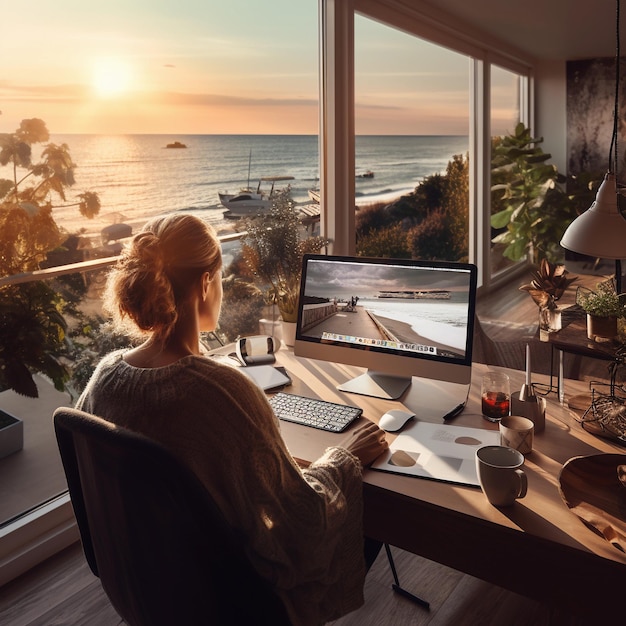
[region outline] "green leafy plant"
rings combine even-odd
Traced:
[[[576,301],[588,315],[599,317],[626,317],[626,294],[617,295],[612,282],[606,282],[598,285],[597,290],[594,291],[584,287],[578,287]]]
[[[49,133],[44,122],[36,118],[22,121],[20,127],[12,134],[0,134],[0,164],[11,168],[12,179],[0,179],[0,277],[10,276],[40,269],[48,254],[60,245],[65,237],[53,218],[54,200],[63,202],[63,206],[76,206],[82,215],[90,219],[99,213],[100,203],[97,193],[89,192],[78,194],[77,201],[67,204],[66,190],[74,184],[74,165],[67,144],[47,143],[43,148],[40,162],[32,163],[32,145],[49,141]],[[68,348],[67,325],[63,315],[67,300],[47,283],[40,282],[14,283],[0,286],[0,389],[11,389],[26,396],[37,397],[38,391],[31,373],[40,372],[48,376],[59,390],[63,389],[68,377],[68,371],[62,360]]]
[[[567,179],[557,171],[556,166],[548,163],[552,155],[543,152],[540,146],[544,138],[534,138],[524,124],[518,123],[513,134],[494,140],[492,147],[492,208],[491,227],[500,232],[493,237],[492,242],[504,244],[503,255],[516,262],[527,255],[533,263],[537,264],[544,258],[552,262],[561,260],[564,252],[559,243],[565,230],[577,214],[573,195],[568,195],[563,186]]]
[[[277,305],[284,321],[296,322],[302,266],[302,259],[305,253],[318,253],[330,242],[322,237],[302,237],[303,228],[289,190],[285,189],[277,194],[269,211],[264,214],[243,220],[243,227],[246,233],[242,239],[242,252],[244,260],[255,277],[266,288],[269,300]]]

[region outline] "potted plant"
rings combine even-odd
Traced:
[[[591,339],[609,339],[617,336],[617,319],[626,316],[626,294],[617,295],[612,281],[599,284],[596,291],[581,287],[577,291],[576,301],[587,314],[587,336]]]
[[[557,303],[569,285],[577,280],[578,276],[570,276],[564,264],[551,263],[544,258],[537,269],[532,270],[530,282],[521,286],[520,290],[527,291],[539,308],[539,326],[540,332],[553,332],[561,328],[561,312]]]
[[[303,237],[303,227],[288,188],[280,191],[274,198],[272,206],[267,213],[245,219],[243,225],[246,232],[242,239],[242,254],[250,270],[265,289],[270,302],[277,305],[283,322],[283,341],[288,345],[292,345],[297,316],[303,255],[307,253],[319,253],[329,242],[321,237]]]

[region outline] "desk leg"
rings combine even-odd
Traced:
[[[385,543],[384,545],[394,580],[394,584],[392,586],[393,591],[397,593],[427,609],[429,609],[430,603],[404,589],[400,584],[395,565],[389,544]]]

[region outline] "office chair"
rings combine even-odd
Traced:
[[[192,472],[162,446],[144,436],[73,408],[58,408],[54,414],[55,431],[86,559],[93,573],[98,577],[114,608],[130,626],[170,626],[174,624],[232,625],[263,623],[282,625],[290,624],[283,604],[270,585],[257,574],[242,549],[243,540],[227,522],[206,489]]]

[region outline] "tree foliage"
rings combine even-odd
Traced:
[[[450,260],[454,261],[466,259],[468,254],[469,174],[469,158],[455,154],[443,174],[437,173],[425,178],[413,192],[388,205],[378,204],[358,210],[356,221],[357,254],[363,256],[376,256],[392,258],[417,258]]]
[[[407,233],[399,222],[391,225],[369,230],[366,234],[362,234],[357,240],[357,255],[366,257],[403,258],[411,258],[411,253],[407,237]]]
[[[548,163],[552,155],[543,152],[541,145],[543,138],[534,138],[524,124],[518,123],[513,134],[498,139],[493,142],[491,202],[492,206],[491,226],[498,232],[492,239],[493,243],[504,244],[504,256],[516,262],[526,255],[537,265],[544,258],[551,262],[557,262],[563,258],[563,250],[559,244],[565,230],[577,214],[573,196],[566,192],[566,177],[559,173],[555,165]]]
[[[49,142],[49,132],[43,119],[25,119],[13,134],[0,134],[0,164],[8,167],[12,179],[0,179],[0,277],[35,271],[40,269],[48,254],[62,243],[64,235],[54,220],[53,210],[59,206],[76,206],[84,217],[93,218],[99,212],[100,202],[97,194],[89,191],[78,194],[76,200],[68,204],[67,191],[74,183],[74,165],[67,144],[48,143],[42,148],[40,161],[34,163],[32,145]],[[49,285],[38,281],[0,286],[0,389],[11,388],[24,395],[37,397],[37,388],[32,377],[32,372],[41,372],[50,377],[58,389],[63,389],[69,375],[62,359],[67,347],[67,326],[62,314],[66,301]]]

